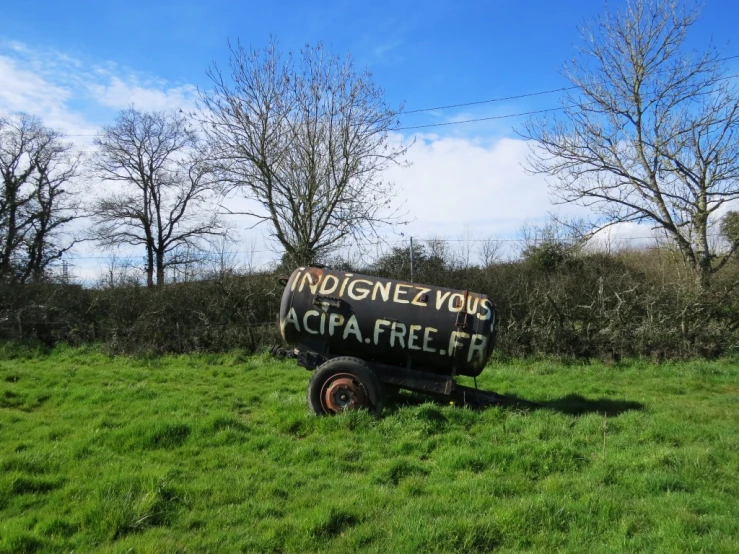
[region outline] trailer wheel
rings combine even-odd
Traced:
[[[384,402],[381,385],[376,375],[364,361],[351,357],[338,357],[327,361],[319,367],[311,377],[308,385],[307,396],[307,406],[314,415],[332,415],[346,410],[361,409],[366,409],[376,416],[381,414]]]

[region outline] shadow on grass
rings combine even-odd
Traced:
[[[587,399],[580,395],[574,394],[570,394],[561,398],[542,402],[540,404],[542,408],[548,409],[571,415],[580,415],[592,413],[603,414],[610,417],[614,417],[628,411],[642,411],[646,406],[640,402],[618,399],[601,398],[595,399]]]
[[[499,405],[525,410],[533,410],[546,409],[569,415],[582,415],[594,413],[615,417],[625,412],[632,411],[640,411],[645,409],[645,405],[639,402],[620,399],[601,398],[595,399],[589,399],[577,394],[570,394],[560,398],[536,403],[514,395],[500,396],[501,401]],[[429,402],[435,402],[439,404],[449,404],[449,397],[437,397],[407,391],[402,393],[396,392],[387,395],[386,407],[393,411],[401,407],[416,406]],[[468,408],[483,409],[493,406],[467,404]],[[458,402],[459,406],[464,405]]]
[[[528,410],[546,409],[569,415],[582,415],[594,413],[601,414],[611,417],[615,417],[627,411],[642,411],[646,406],[639,402],[626,400],[605,398],[589,399],[577,394],[570,394],[560,398],[536,403],[511,395],[506,396],[509,405]]]

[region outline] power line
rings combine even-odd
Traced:
[[[577,86],[572,86],[547,90],[489,99],[448,105],[403,111],[401,115],[433,111],[491,103],[524,98],[538,96],[575,89]],[[487,118],[476,119],[464,121],[436,124],[436,126],[445,125],[460,124],[475,121],[482,121],[492,119],[499,119],[534,113],[540,113],[544,111],[552,111],[550,110],[544,110],[535,112],[528,112],[521,114],[512,114]],[[99,135],[76,134],[64,135],[70,137],[95,137]],[[426,126],[419,126],[415,127],[404,127],[393,129],[396,130],[420,128]],[[563,108],[552,108],[558,110]]]
[[[453,104],[428,108],[422,108],[404,111],[403,115],[408,114],[433,111],[461,107],[484,104],[536,96],[550,94],[556,92],[562,92],[579,88],[576,86],[568,86],[559,88],[520,94],[511,96],[494,98],[462,103]],[[721,62],[739,58],[739,54],[717,59],[716,62]]]
[[[404,111],[401,115],[427,112],[492,103],[545,95],[560,92],[577,89],[577,86],[570,86],[519,94],[468,102],[458,103],[425,108],[420,108]],[[558,111],[564,109],[564,107],[563,107],[514,114],[508,114],[483,118],[478,118],[460,121],[415,126],[399,127],[391,130],[407,130],[430,127],[454,125],[461,124],[498,119],[502,119],[552,111]],[[64,137],[94,137],[99,136],[96,134],[69,134]],[[739,58],[739,54],[717,59],[716,62],[723,62]],[[738,77],[739,74],[731,74],[720,79],[728,79]]]
[[[527,242],[524,238],[461,238],[413,237],[413,240],[426,243],[482,243],[486,242],[513,243]],[[67,260],[111,260],[116,259],[122,262],[129,261],[133,258],[143,257],[143,254],[133,254],[127,257],[114,255],[104,256],[82,256],[72,255],[65,258]],[[350,248],[354,246],[397,246],[409,244],[410,238],[394,241],[354,242],[346,247]],[[610,241],[617,242],[621,241],[652,240],[663,239],[664,237],[656,235],[648,236],[609,237]],[[238,255],[260,253],[280,254],[272,250],[248,250],[246,251],[227,251],[222,253],[226,255]],[[532,240],[528,242],[544,242],[550,241],[567,243],[568,239],[552,239],[541,238]],[[708,234],[709,238],[721,237],[719,234]],[[199,261],[194,259],[193,263]]]
[[[409,130],[456,125],[485,121],[498,120],[559,111],[569,108],[578,107],[575,105],[569,105],[525,112],[514,113],[456,121],[410,126],[396,127],[389,129],[392,131]],[[452,105],[436,108],[431,108],[411,111],[406,113],[411,113],[429,111],[448,108],[493,102],[508,99],[545,94],[557,91],[564,91],[578,88],[573,86],[539,93],[534,93],[504,98],[462,104]],[[732,74],[721,79],[729,79],[739,77],[739,74]],[[70,137],[94,136],[96,135],[64,135]],[[84,151],[96,151],[93,149],[84,149]]]
[[[577,108],[579,104],[572,104],[553,108],[513,114],[507,114],[480,118],[476,118],[465,120],[412,126],[398,127],[391,129],[392,131],[407,130],[454,125],[485,121],[502,119],[559,111],[569,108]],[[720,78],[719,80],[726,80],[739,77],[739,74],[732,74]],[[574,86],[565,88],[558,90],[569,90],[579,88]],[[582,104],[590,106],[595,105],[594,102],[589,104]],[[702,94],[710,94],[710,92],[699,93]],[[731,57],[736,59],[739,55]],[[420,111],[429,111],[427,110],[417,110]],[[478,103],[483,103],[486,101],[482,101]],[[489,100],[491,102],[496,100]]]
[[[536,92],[522,94],[477,101],[462,103],[426,108],[404,111],[403,115],[415,113],[434,111],[446,109],[491,103],[537,96],[570,90],[576,88],[574,85],[570,87],[565,87]]]
[[[557,108],[551,108],[526,112],[524,112],[479,118],[441,123],[429,124],[413,126],[399,127],[391,129],[392,131],[409,130],[432,127],[436,127],[462,124],[476,122],[511,118],[562,110],[565,107],[559,107]]]

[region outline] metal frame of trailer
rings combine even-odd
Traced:
[[[326,357],[302,348],[287,349],[276,347],[271,351],[274,356],[297,359],[297,365],[315,372],[309,383],[307,398],[308,408],[317,415],[337,413],[346,409],[365,408],[379,416],[384,406],[387,387],[406,390],[427,395],[440,400],[450,401],[458,405],[475,407],[536,405],[489,391],[457,384],[454,376],[372,362],[349,356]],[[368,369],[370,373],[362,375],[361,367]],[[329,370],[322,373],[322,367]],[[378,383],[373,383],[373,375]]]

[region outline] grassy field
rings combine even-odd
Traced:
[[[305,406],[305,388],[310,374],[291,363],[238,355],[169,357],[148,359],[113,358],[94,351],[61,348],[48,355],[19,354],[6,347],[0,354],[0,552],[455,552],[739,552],[739,366],[735,360],[670,364],[568,365],[549,361],[495,362],[478,381],[481,387],[544,403],[546,408],[530,412],[498,408],[478,411],[429,402],[412,395],[400,395],[379,420],[357,412],[329,418],[310,417]]]

